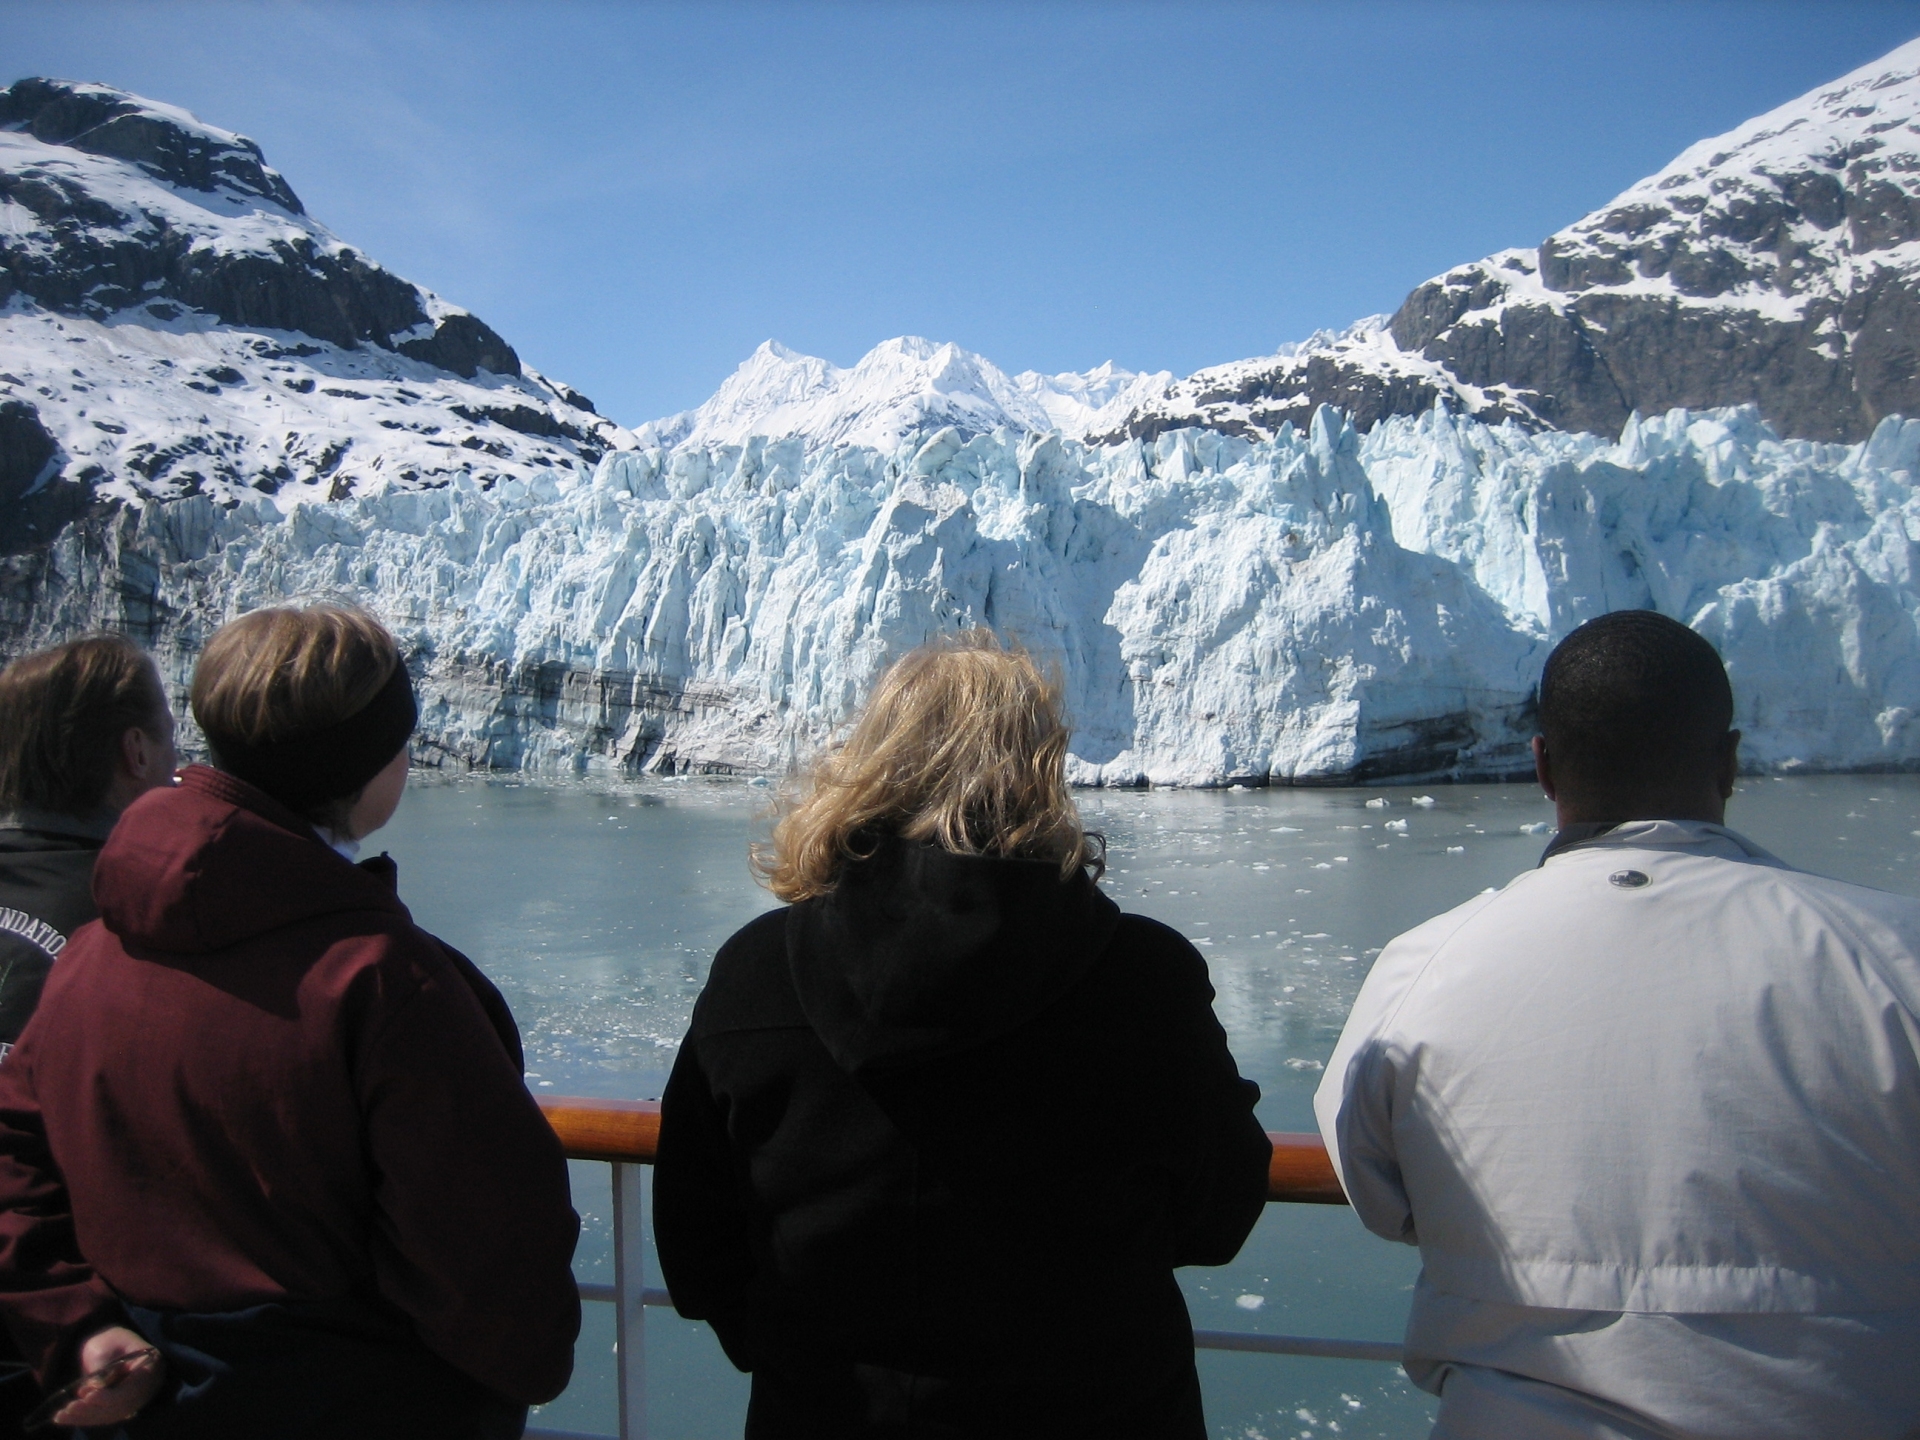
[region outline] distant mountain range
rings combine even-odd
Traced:
[[[801,438],[811,450],[849,444],[890,450],[909,438],[952,425],[970,436],[1000,429],[1077,435],[1110,419],[1120,419],[1171,384],[1172,374],[1140,375],[1106,364],[1090,372],[1044,375],[1030,371],[1010,377],[982,357],[954,346],[910,336],[883,342],[846,370],[768,340],[700,407],[639,427],[637,441],[662,447],[742,445],[749,437]]]
[[[1593,613],[1640,604],[1680,617],[1711,637],[1730,663],[1754,762],[1770,767],[1920,766],[1920,272],[1920,41],[1686,154],[1536,249],[1506,251],[1420,285],[1394,314],[1181,379],[1118,370],[1010,375],[958,347],[902,336],[844,368],[767,342],[699,408],[624,430],[568,386],[536,374],[480,319],[384,269],[318,224],[251,141],[109,86],[25,79],[0,94],[0,657],[96,625],[131,630],[153,645],[176,684],[222,618],[286,595],[349,592],[374,602],[400,631],[423,689],[422,754],[459,765],[775,770],[833,731],[891,655],[954,625],[992,623],[1062,667],[1077,725],[1071,773],[1082,783],[1248,783],[1496,775],[1522,770],[1542,648]]]
[[[1689,149],[1669,165],[1542,243],[1458,267],[1415,288],[1395,313],[1176,380],[1104,368],[1088,375],[1005,377],[979,356],[913,339],[888,342],[846,372],[771,345],[762,347],[683,430],[677,416],[652,431],[663,441],[739,443],[746,433],[804,434],[817,443],[883,443],[904,433],[901,423],[1060,431],[1099,444],[1194,427],[1265,439],[1289,423],[1302,430],[1322,403],[1344,410],[1363,432],[1388,415],[1417,415],[1437,404],[1489,422],[1617,436],[1631,414],[1752,404],[1782,436],[1851,443],[1889,414],[1920,415],[1920,41],[1852,74]],[[835,379],[799,390],[790,364]]]

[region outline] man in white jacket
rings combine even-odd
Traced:
[[[1609,614],[1574,631],[1550,656],[1541,682],[1537,776],[1558,810],[1560,833],[1536,869],[1394,940],[1367,978],[1315,1099],[1319,1122],[1356,1213],[1372,1231],[1422,1249],[1406,1340],[1408,1375],[1441,1398],[1435,1437],[1663,1437],[1920,1437],[1920,902],[1799,872],[1722,825],[1738,764],[1731,691],[1713,648],[1683,625],[1643,611]]]

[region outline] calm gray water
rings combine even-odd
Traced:
[[[714,949],[740,924],[773,905],[747,872],[747,843],[764,832],[768,790],[741,782],[686,780],[616,785],[417,777],[393,825],[373,841],[399,860],[402,892],[420,922],[471,954],[506,992],[526,1036],[531,1085],[552,1094],[657,1097]],[[1109,890],[1124,908],[1155,916],[1189,934],[1207,957],[1236,1057],[1265,1093],[1260,1112],[1268,1129],[1312,1130],[1311,1095],[1370,960],[1394,934],[1528,868],[1546,843],[1552,809],[1530,785],[1484,785],[1421,789],[1081,792],[1084,818],[1110,839]],[[1182,1272],[1196,1326],[1397,1341],[1418,1262],[1412,1251],[1370,1237],[1344,1207],[1271,1205],[1234,1265]],[[1892,890],[1920,894],[1920,776],[1748,779],[1730,806],[1729,823],[1800,867]],[[1390,1365],[1205,1352],[1199,1357],[1213,1435],[1241,1440],[1318,1436],[1409,1437],[1425,1435],[1432,1404]],[[653,1432],[669,1440],[715,1440],[740,1434],[747,1383],[728,1366],[706,1328],[652,1309],[647,1335]],[[589,1304],[573,1388],[537,1417],[543,1427],[613,1432],[611,1307]],[[606,1166],[576,1164],[575,1197],[588,1225],[577,1268],[583,1278],[611,1280]]]

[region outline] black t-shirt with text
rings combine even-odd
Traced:
[[[98,917],[90,889],[93,866],[102,842],[95,838],[43,829],[0,825],[0,1048],[0,1057],[17,1039],[38,1004],[40,992],[53,963],[76,929]]]

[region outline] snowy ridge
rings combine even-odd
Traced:
[[[140,502],[203,494],[222,502],[267,493],[281,506],[384,489],[435,486],[462,475],[486,484],[558,465],[589,464],[607,450],[634,443],[621,429],[573,403],[568,390],[528,370],[510,378],[481,373],[468,380],[372,346],[347,350],[290,332],[238,329],[198,315],[89,318],[57,315],[17,303],[0,312],[0,400],[28,400],[58,449],[52,464],[70,486],[100,500]]]
[[[800,440],[618,452],[581,471],[297,505],[285,514],[264,498],[224,510],[203,496],[70,527],[6,593],[8,628],[25,642],[106,622],[148,634],[179,681],[209,631],[228,616],[281,596],[353,588],[397,625],[422,681],[424,755],[463,765],[777,772],[835,731],[885,662],[933,633],[989,623],[1062,666],[1076,723],[1071,774],[1080,783],[1246,783],[1515,774],[1525,770],[1533,685],[1549,641],[1591,614],[1649,604],[1694,623],[1728,658],[1752,764],[1783,769],[1920,766],[1920,583],[1912,534],[1920,534],[1920,422],[1886,420],[1868,443],[1847,447],[1778,439],[1750,409],[1637,421],[1617,443],[1432,412],[1359,433],[1329,409],[1302,432],[1258,442],[1193,429],[1106,448],[1000,431],[967,439],[952,428],[888,454],[861,446],[809,452]],[[128,572],[152,576],[150,590],[101,583]]]
[[[1598,213],[1551,237],[1544,247],[1556,290],[1606,289],[1616,294],[1657,296],[1695,307],[1747,307],[1776,321],[1802,318],[1812,303],[1878,269],[1910,274],[1920,267],[1920,237],[1905,214],[1895,231],[1874,224],[1894,217],[1847,205],[1848,188],[1905,212],[1920,196],[1916,136],[1920,136],[1920,39],[1831,84],[1688,149],[1662,170],[1629,188]],[[1702,236],[1719,242],[1703,255],[1695,251]],[[1836,316],[1826,316],[1832,335],[1843,332]]]
[[[1005,429],[1016,432],[1057,430],[1077,436],[1107,407],[1132,407],[1172,379],[1168,374],[1141,376],[1107,363],[1090,372],[1044,375],[1029,370],[1011,378],[983,357],[955,346],[906,335],[878,345],[845,370],[817,357],[801,355],[772,340],[762,343],[701,407],[642,426],[637,433],[643,445],[738,446],[753,438],[802,438],[810,450],[855,445],[888,451],[912,437],[950,426],[969,436]]]
[[[1367,429],[1389,414],[1418,414],[1442,399],[1462,411],[1491,420],[1536,418],[1510,386],[1471,387],[1450,374],[1443,364],[1401,349],[1390,332],[1388,315],[1369,316],[1338,332],[1322,330],[1303,341],[1284,344],[1274,354],[1212,366],[1165,384],[1130,407],[1124,399],[1103,410],[1081,433],[1092,443],[1116,443],[1129,439],[1149,439],[1171,430],[1195,426],[1249,438],[1271,438],[1287,427],[1303,429],[1321,404],[1335,404]]]
[[[1420,415],[1437,400],[1484,419],[1616,435],[1631,415],[1752,403],[1785,435],[1859,441],[1887,414],[1920,414],[1920,368],[1914,364],[1914,338],[1920,331],[1920,40],[1687,152],[1534,249],[1512,249],[1454,269],[1413,290],[1382,332],[1358,328],[1287,353],[1199,372],[1095,435],[1139,439],[1192,423],[1256,437],[1303,425],[1318,403],[1340,404],[1366,429],[1389,415]]]
[[[373,489],[441,485],[457,474],[492,480],[593,461],[633,439],[574,392],[525,370],[507,344],[469,313],[371,263],[312,218],[251,141],[111,87],[28,80],[0,93],[0,500],[0,550],[40,539],[92,503],[275,494],[282,504]]]

